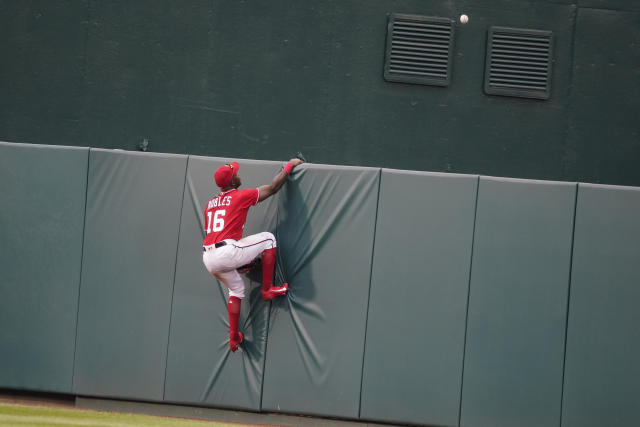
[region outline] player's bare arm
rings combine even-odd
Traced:
[[[278,192],[287,180],[288,176],[291,172],[294,167],[304,163],[300,158],[294,158],[290,160],[285,168],[277,174],[269,185],[265,185],[258,187],[259,194],[258,203],[268,198]]]

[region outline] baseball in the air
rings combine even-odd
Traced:
[[[459,19],[462,24],[466,24],[469,20],[469,18],[466,14],[462,14]]]

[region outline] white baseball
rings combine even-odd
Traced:
[[[462,24],[466,24],[468,22],[469,18],[466,14],[462,14],[459,19]]]

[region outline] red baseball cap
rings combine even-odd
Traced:
[[[239,164],[236,162],[232,162],[218,168],[214,175],[214,179],[217,185],[221,188],[228,187],[231,183],[233,178],[238,172],[239,168]]]

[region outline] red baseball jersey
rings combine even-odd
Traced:
[[[241,240],[247,215],[249,207],[257,204],[259,195],[258,189],[246,189],[242,190],[232,189],[220,193],[209,201],[204,212],[204,228],[206,235],[203,245],[208,246],[226,239]]]

